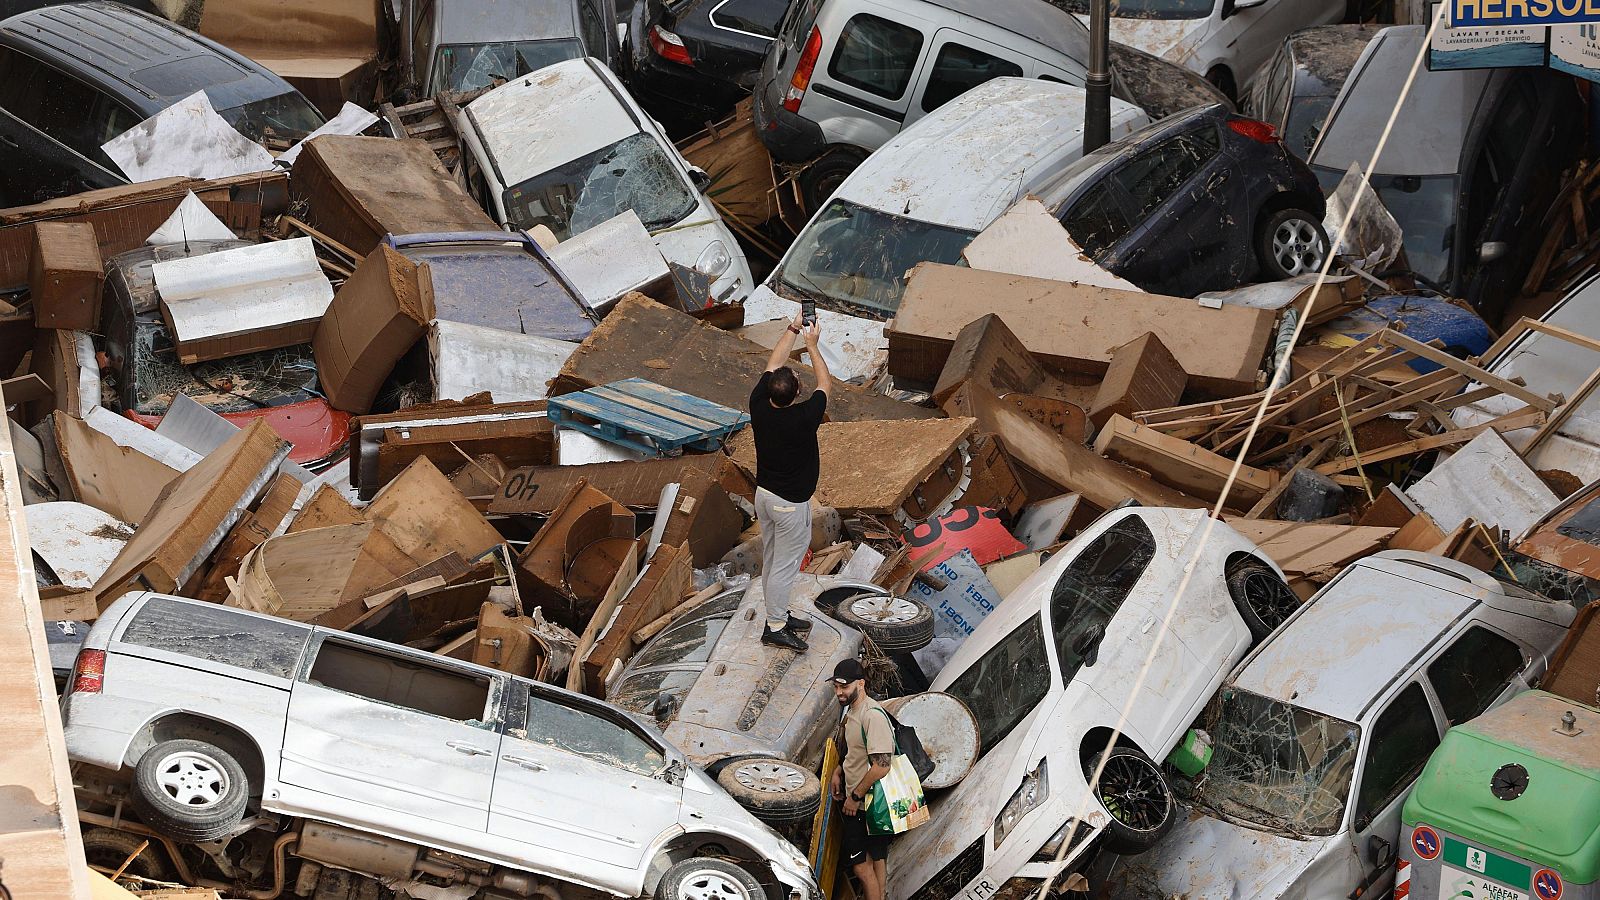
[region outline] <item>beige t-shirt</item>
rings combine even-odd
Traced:
[[[877,701],[869,697],[858,707],[851,707],[846,712],[843,725],[846,752],[842,764],[845,777],[844,791],[847,796],[856,789],[871,767],[869,755],[875,753],[892,754],[895,750],[893,730],[889,723],[888,716]],[[865,727],[865,740],[863,743],[863,727]]]

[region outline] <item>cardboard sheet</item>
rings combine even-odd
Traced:
[[[436,320],[431,323],[428,335],[428,347],[434,386],[434,400],[461,399],[486,391],[499,403],[545,399],[547,382],[557,375],[578,346],[573,343],[443,320]]]
[[[366,413],[397,362],[422,337],[435,314],[431,282],[426,265],[418,266],[396,251],[381,245],[362,262],[351,277],[343,284],[316,325],[312,341],[320,382],[332,407],[353,413]]]
[[[220,251],[208,255],[156,262],[151,270],[161,295],[161,309],[182,363],[189,364],[309,342],[333,298],[332,286],[319,265],[311,238],[299,238]]]
[[[1072,238],[1038,198],[1029,196],[1019,201],[981,232],[962,252],[962,256],[973,269],[1057,280],[1143,293],[1138,286],[1112,273],[1095,263]]]
[[[274,160],[265,148],[242,135],[215,111],[204,91],[197,91],[102,145],[102,149],[133,183],[174,176],[217,178],[271,170]]]

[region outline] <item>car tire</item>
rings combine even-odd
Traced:
[[[1268,280],[1278,280],[1320,271],[1329,251],[1329,240],[1319,220],[1309,212],[1296,208],[1278,210],[1261,223],[1256,238],[1256,253],[1262,276]]]
[[[799,175],[797,179],[806,214],[810,216],[815,214],[839,186],[862,162],[861,156],[848,150],[835,149],[826,152],[806,167]]]
[[[1260,643],[1300,606],[1300,599],[1269,566],[1259,560],[1246,558],[1230,566],[1226,573],[1226,582],[1229,594],[1251,634],[1252,645]]]
[[[729,764],[718,772],[717,782],[733,799],[758,819],[771,824],[787,823],[812,819],[821,801],[822,793],[819,777],[806,769],[783,760],[767,757],[752,757]]]
[[[766,900],[766,893],[758,880],[743,868],[729,861],[708,857],[692,857],[672,866],[662,877],[654,894],[655,900]]]
[[[120,886],[134,888],[149,887],[139,879],[154,881],[174,881],[174,875],[171,865],[165,857],[163,846],[136,835],[110,828],[97,827],[84,830],[82,836],[85,858],[90,866],[105,870],[107,877],[119,868],[123,868],[123,876],[115,880]]]
[[[1122,856],[1136,855],[1150,849],[1175,825],[1178,809],[1170,784],[1160,766],[1137,748],[1119,745],[1104,752],[1105,767],[1095,788],[1095,797],[1109,815],[1104,845],[1107,850]],[[1086,777],[1092,775],[1098,758],[1093,756],[1085,771]]]
[[[242,821],[250,793],[250,787],[244,769],[234,757],[214,745],[197,740],[179,739],[158,743],[141,757],[134,774],[133,805],[141,820],[152,829],[175,840],[202,842],[221,838]]]
[[[884,653],[910,652],[923,648],[932,640],[934,631],[934,617],[932,609],[923,602],[910,598],[864,593],[840,602],[835,611],[835,618],[861,631]]]

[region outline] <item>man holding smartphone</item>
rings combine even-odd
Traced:
[[[817,432],[825,413],[832,381],[818,346],[819,331],[813,312],[802,308],[778,341],[750,398],[751,425],[756,451],[756,514],[762,537],[762,580],[767,614],[762,643],[801,652],[809,647],[802,636],[812,627],[810,620],[794,616],[789,610],[790,590],[811,541],[811,500],[820,475],[820,459]],[[817,388],[803,399],[798,375],[786,365],[795,337],[802,335],[816,376]]]

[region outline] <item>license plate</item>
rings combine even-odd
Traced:
[[[1450,866],[1441,866],[1438,896],[1439,900],[1462,900],[1467,897],[1476,900],[1529,900],[1529,894],[1493,882],[1480,873],[1457,869]]]

